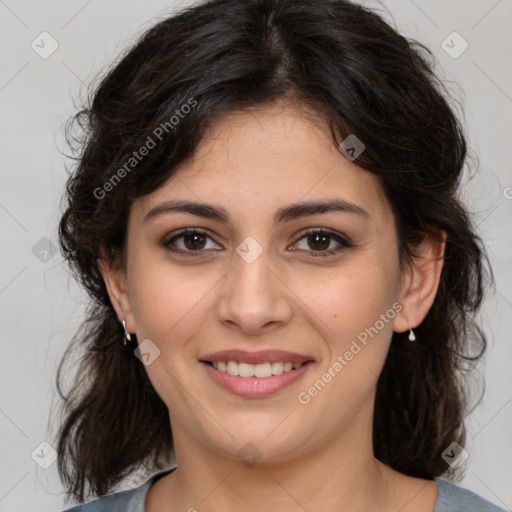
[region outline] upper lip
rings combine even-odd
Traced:
[[[232,361],[252,364],[256,364],[268,362],[280,362],[303,363],[314,359],[309,356],[291,352],[279,350],[266,350],[255,352],[250,352],[239,350],[224,350],[204,355],[199,359],[203,361],[216,362],[225,362]]]

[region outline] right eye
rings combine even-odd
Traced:
[[[168,238],[164,242],[165,247],[175,253],[188,256],[201,256],[205,250],[211,250],[211,248],[206,247],[208,240],[215,241],[203,230],[195,228],[188,228],[177,233],[173,234]],[[219,248],[218,244],[215,245]]]

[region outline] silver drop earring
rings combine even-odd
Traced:
[[[123,343],[125,346],[127,341],[130,342],[131,340],[131,336],[128,332],[126,328],[126,323],[124,319],[122,322],[122,323],[124,331],[124,338]]]
[[[408,338],[410,342],[414,342],[416,339],[416,337],[412,329],[409,330],[409,334]]]

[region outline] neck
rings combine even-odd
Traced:
[[[177,506],[159,510],[222,510],[228,512],[242,509],[249,512],[260,512],[263,506],[269,510],[344,510],[349,505],[350,510],[366,511],[385,510],[390,500],[390,480],[395,472],[373,458],[371,422],[354,422],[331,442],[310,449],[292,460],[268,461],[264,456],[254,464],[245,463],[229,457],[222,457],[191,438],[189,433],[178,425],[173,425],[173,434],[175,441],[178,468],[173,472],[161,491],[167,498],[166,505],[174,502]]]

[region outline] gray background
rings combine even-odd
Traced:
[[[30,1],[0,0],[1,70],[0,74],[1,152],[0,222],[2,237],[2,263],[0,267],[0,290],[2,341],[0,404],[0,512],[35,511],[60,511],[63,507],[63,492],[52,458],[55,429],[48,426],[58,399],[54,384],[57,365],[68,341],[81,320],[86,297],[70,279],[58,252],[54,253],[60,200],[66,176],[66,161],[58,150],[63,148],[62,125],[75,110],[73,103],[86,86],[135,36],[184,3],[167,0],[123,1],[66,0],[38,2]],[[511,52],[512,0],[392,0],[384,2],[402,33],[428,45],[439,59],[438,73],[446,80],[454,97],[463,103],[472,151],[479,159],[479,173],[465,186],[464,197],[487,244],[496,276],[497,293],[488,297],[481,318],[490,339],[489,351],[480,369],[480,377],[486,380],[486,397],[468,419],[467,472],[460,484],[511,510],[512,506],[512,374],[510,333],[512,329],[512,239],[510,226],[512,217],[511,127],[512,95]],[[41,32],[48,32],[58,45],[55,52],[43,58],[53,42]],[[466,40],[469,48],[454,58],[463,48]],[[456,30],[464,39],[451,35]],[[385,19],[391,18],[381,6]]]

